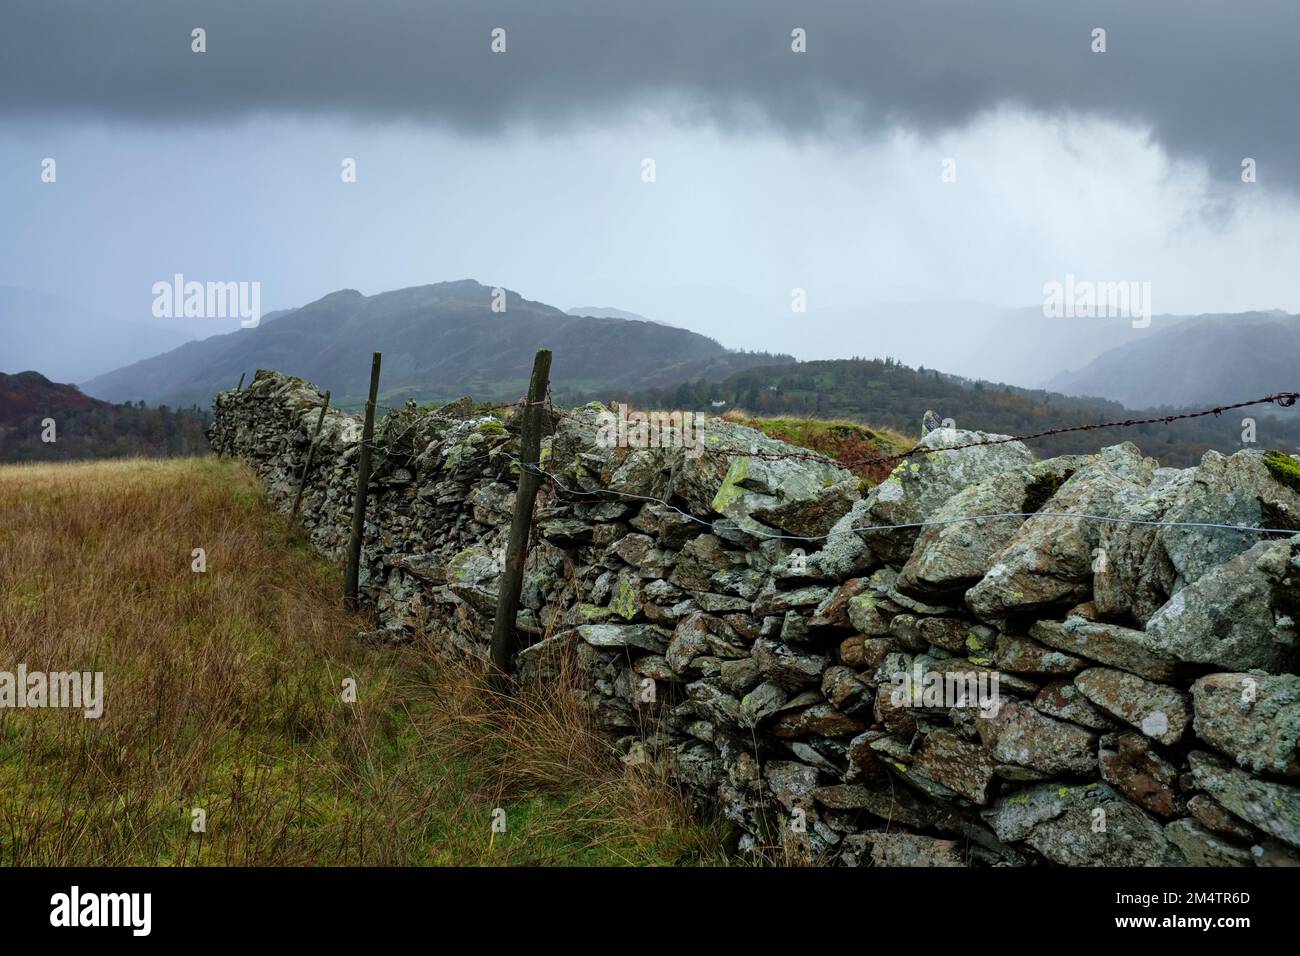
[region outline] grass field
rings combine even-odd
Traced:
[[[684,797],[659,778],[620,767],[608,744],[559,693],[507,701],[490,695],[476,666],[439,662],[422,643],[399,649],[372,649],[353,640],[370,623],[341,609],[339,571],[315,555],[263,501],[255,478],[238,463],[207,458],[0,467],[0,671],[98,671],[104,674],[104,713],[96,720],[70,709],[0,709],[0,863],[23,865],[480,865],[685,865],[729,862],[726,830],[718,821],[693,819]],[[191,570],[195,548],[205,549],[206,571]],[[492,829],[496,810],[504,810],[505,832]],[[347,680],[355,681],[356,702],[344,701]]]

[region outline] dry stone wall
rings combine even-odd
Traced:
[[[922,439],[934,452],[909,459],[869,490],[847,472],[749,429],[714,418],[704,427],[703,449],[600,447],[601,407],[587,406],[559,418],[543,449],[544,482],[524,581],[520,627],[534,642],[519,657],[524,680],[547,680],[564,658],[578,663],[581,697],[630,762],[656,759],[739,826],[743,847],[779,845],[857,865],[1294,865],[1300,861],[1300,700],[1295,621],[1300,608],[1300,537],[1215,526],[1300,529],[1300,464],[1274,452],[1209,453],[1196,469],[1163,469],[1129,443],[1040,462],[1019,441],[942,451],[947,446],[999,437],[940,428]],[[512,423],[465,400],[428,412],[411,407],[387,414],[378,425],[360,587],[379,624],[371,639],[403,641],[418,629],[442,636],[444,652],[485,655],[518,469]],[[275,505],[289,510],[323,396],[303,381],[260,370],[248,388],[217,395],[210,443],[255,467]],[[341,561],[348,533],[358,451],[356,419],[330,410],[306,488],[303,522],[318,550]]]

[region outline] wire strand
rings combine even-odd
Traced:
[[[995,519],[1018,518],[1028,520],[1036,518],[1055,518],[1098,521],[1130,525],[1223,530],[1264,534],[1293,535],[1300,533],[1300,529],[1261,528],[1252,526],[1210,522],[1163,521],[1069,512],[1041,512],[1002,512],[888,525],[849,526],[841,532],[875,532],[917,529]],[[535,465],[526,464],[516,456],[506,453],[508,457],[521,467],[546,478],[566,494],[589,496],[610,495],[662,505],[700,524],[712,528],[713,522],[698,517],[663,499],[606,489],[590,490],[568,488],[557,476]],[[742,532],[756,538],[802,541],[826,541],[831,533],[809,536],[765,533],[741,528]]]
[[[1260,398],[1193,411],[1142,419],[1128,419],[1055,428],[1022,435],[1004,436],[952,445],[934,447],[918,443],[906,451],[890,455],[883,454],[840,460],[812,451],[790,453],[701,445],[703,454],[732,456],[739,455],[766,460],[802,460],[815,461],[851,470],[856,466],[896,464],[914,456],[1020,442],[1057,435],[1110,428],[1129,427],[1152,424],[1167,424],[1177,421],[1197,418],[1264,404],[1274,404],[1284,407],[1293,407],[1300,398],[1300,391],[1283,391]],[[552,405],[550,411],[558,417],[581,422],[575,415]]]

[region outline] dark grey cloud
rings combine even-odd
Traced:
[[[474,0],[465,3],[428,0],[128,0],[7,0],[0,37],[0,115],[69,115],[150,122],[221,121],[252,113],[336,114],[437,124],[488,135],[515,121],[546,128],[607,119],[645,102],[670,102],[684,120],[733,127],[763,123],[793,136],[817,136],[843,123],[866,134],[897,126],[927,131],[957,127],[982,110],[1011,102],[1042,113],[1087,112],[1143,123],[1176,155],[1207,159],[1215,178],[1236,183],[1244,155],[1258,160],[1261,180],[1300,185],[1300,132],[1295,101],[1300,79],[1300,6],[1292,0],[1103,0],[1083,4],[1022,0],[643,0]],[[1106,28],[1108,52],[1094,55],[1088,48],[1092,27]],[[507,29],[508,53],[489,53],[489,30]],[[190,29],[207,29],[208,53],[190,53]],[[807,29],[808,54],[790,53],[790,30]]]

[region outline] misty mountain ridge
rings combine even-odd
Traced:
[[[792,356],[733,351],[697,333],[644,320],[574,316],[506,289],[503,312],[494,310],[494,289],[472,280],[458,280],[367,295],[353,289],[340,290],[253,328],[211,337],[97,377],[84,384],[87,393],[109,400],[207,406],[216,392],[233,387],[242,376],[267,367],[305,378],[332,391],[339,404],[357,404],[365,399],[372,351],[384,354],[380,388],[383,401],[392,404],[402,400],[438,401],[468,394],[486,400],[516,399],[526,387],[536,349],[549,347],[554,353],[551,377],[555,389],[594,389],[610,385],[648,387],[695,379],[718,379],[755,365],[792,361]]]
[[[1300,390],[1300,317],[1278,310],[1232,314],[1202,315],[1160,330],[1142,340],[1108,350],[1081,367],[1052,377],[1047,387],[1066,394],[1100,396],[1115,400],[1129,407],[1208,406],[1256,398],[1279,391]]]
[[[918,302],[811,309],[778,345],[800,334],[811,340],[824,340],[833,328],[841,329],[839,353],[819,355],[813,360],[834,360],[848,353],[891,357],[913,367],[937,368],[966,379],[1110,400],[1129,408],[1210,406],[1297,388],[1300,378],[1293,372],[1300,364],[1300,319],[1282,310],[1190,315],[1157,314],[1144,329],[1121,317],[1047,317],[1040,307],[1007,308],[970,303]]]
[[[550,347],[555,353],[551,382],[557,395],[627,393],[697,382],[717,382],[751,368],[792,363],[791,355],[729,351],[712,338],[613,307],[577,307],[564,311],[505,290],[505,312],[493,310],[493,289],[473,280],[458,280],[365,295],[354,289],[338,290],[302,307],[269,313],[257,328],[216,335],[97,377],[84,384],[86,393],[109,400],[206,406],[212,395],[262,367],[299,375],[332,390],[338,403],[355,405],[364,400],[371,351],[384,352],[381,394],[389,404],[406,398],[438,402],[468,393],[486,400],[511,400],[524,391],[536,348]],[[1146,329],[1118,319],[1046,318],[1039,309],[936,303],[888,304],[864,310],[815,309],[798,317],[805,333],[826,322],[839,323],[845,352],[889,357],[917,368],[939,368],[955,380],[995,382],[1077,396],[1095,396],[1132,408],[1215,404],[1295,386],[1290,374],[1300,356],[1300,321],[1278,310],[1240,315],[1156,316]]]
[[[1008,307],[969,302],[934,301],[824,306],[814,305],[768,339],[774,348],[793,352],[806,360],[833,360],[851,354],[893,357],[911,366],[937,368],[968,378],[1007,383],[1026,388],[1044,387],[1055,373],[1075,368],[1109,350],[1146,339],[1157,330],[1186,322],[1187,316],[1156,315],[1148,328],[1134,328],[1130,320],[1121,318],[1047,317],[1040,306]],[[807,343],[828,343],[810,351]]]
[[[670,323],[648,318],[642,315],[613,307],[581,306],[565,310],[566,314],[573,316],[587,316],[599,318],[611,318],[632,321],[642,321],[673,328],[679,327]]]

